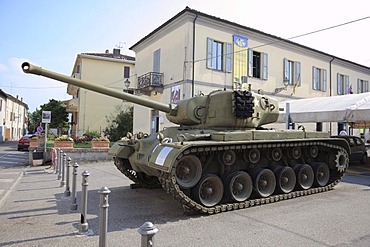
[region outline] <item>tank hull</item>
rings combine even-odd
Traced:
[[[111,153],[115,158],[117,168],[141,187],[156,188],[160,185],[169,193],[183,204],[185,213],[206,213],[210,214],[239,209],[251,206],[327,191],[333,188],[340,180],[348,166],[348,160],[349,148],[347,143],[339,139],[330,138],[328,133],[317,132],[258,130],[236,131],[198,130],[193,132],[179,128],[174,127],[165,130],[168,141],[160,143],[152,137],[134,141],[130,144],[121,145],[125,148],[130,147],[132,153],[128,155],[127,151],[115,154]],[[145,177],[133,177],[132,173],[145,174]]]

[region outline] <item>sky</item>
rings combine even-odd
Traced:
[[[129,49],[132,45],[181,11],[187,6],[198,11],[265,32],[286,39],[345,23],[364,18],[363,20],[290,40],[295,42],[356,63],[370,67],[370,10],[370,1],[366,0],[312,0],[308,1],[286,0],[214,0],[210,1],[192,0],[81,0],[77,1],[71,0],[58,1],[42,0],[0,0],[0,89],[16,97],[22,98],[32,112],[41,105],[49,102],[49,99],[67,100],[72,97],[66,93],[66,84],[37,76],[24,74],[21,70],[21,62],[28,61],[43,68],[71,76],[77,54],[89,52],[103,52],[107,49],[111,50],[119,46],[122,54],[135,56]]]

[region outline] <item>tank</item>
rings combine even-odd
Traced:
[[[350,149],[346,141],[339,138],[331,138],[328,132],[313,132],[302,130],[279,130],[263,128],[263,125],[276,122],[279,115],[278,101],[270,97],[250,91],[235,91],[217,90],[207,95],[203,95],[179,101],[175,104],[166,104],[112,89],[43,69],[26,62],[21,65],[24,72],[43,76],[164,112],[169,120],[178,126],[164,128],[160,132],[151,134],[139,133],[134,135],[130,133],[112,146],[108,153],[113,157],[115,166],[126,176],[134,182],[131,187],[155,188],[162,187],[183,205],[184,212],[188,214],[199,213],[212,214],[280,201],[327,191],[332,189],[340,181],[348,166]]]

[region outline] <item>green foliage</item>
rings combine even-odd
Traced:
[[[55,99],[50,99],[48,103],[40,106],[41,110],[39,111],[51,111],[51,122],[49,125],[50,128],[56,128],[60,129],[64,132],[68,131],[68,126],[69,128],[68,121],[68,113],[66,112],[66,108],[65,104],[61,101],[53,100]]]
[[[37,131],[37,128],[40,124],[42,120],[42,111],[51,111],[51,123],[49,124],[49,128],[56,128],[64,133],[66,133],[68,130],[69,125],[68,120],[68,113],[66,112],[66,108],[65,104],[61,101],[50,99],[49,102],[40,106],[40,109],[36,109],[33,113],[28,112],[28,128],[29,132],[33,133]]]
[[[106,118],[108,125],[103,132],[108,137],[110,141],[114,142],[121,139],[124,136],[126,136],[127,132],[132,132],[133,128],[133,107],[129,107],[128,109],[124,109],[121,107],[117,107],[117,114],[113,115],[112,113],[109,117],[107,115]]]
[[[90,141],[95,138],[98,138],[102,135],[96,131],[88,131],[84,134],[82,135],[84,136],[86,141]]]
[[[28,118],[28,131],[31,133],[35,133],[37,130],[37,128],[40,124],[42,118],[41,117],[41,110],[37,109],[35,111],[31,113],[32,112],[27,112]]]

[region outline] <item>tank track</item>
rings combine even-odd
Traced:
[[[290,192],[291,193],[273,195],[263,198],[252,198],[242,202],[222,202],[219,204],[212,207],[206,207],[195,201],[184,192],[177,182],[175,174],[177,163],[176,161],[170,173],[160,172],[159,180],[166,192],[170,194],[183,205],[184,213],[189,215],[202,213],[205,214],[212,214],[224,212],[246,208],[281,201],[314,194],[324,192],[331,190],[340,182],[345,170],[342,169],[340,172],[331,172],[330,178],[328,183],[326,186],[310,188],[306,190],[298,190]],[[275,147],[292,147],[292,143],[287,144],[283,143],[278,144],[257,144],[239,146],[207,147],[198,147],[185,150],[177,159],[178,162],[184,155],[200,153],[203,153],[208,150],[219,151],[235,148],[236,149],[269,148],[273,145]],[[293,146],[320,145],[331,149],[344,150],[342,147],[327,143],[321,142],[314,142],[310,143],[306,142],[307,143],[293,143]]]
[[[133,170],[134,169],[128,168],[130,167],[129,163],[125,165],[124,163],[127,162],[123,159],[115,158],[114,163],[118,170],[124,175],[132,181],[135,183],[130,185],[131,189],[140,188],[145,188],[149,189],[162,188],[161,184],[157,181],[155,177],[137,176],[140,175]]]

